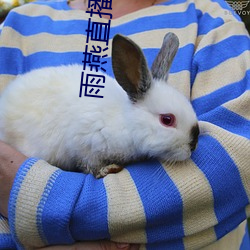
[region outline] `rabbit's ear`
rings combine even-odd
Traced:
[[[154,79],[165,80],[167,80],[170,67],[173,60],[175,56],[179,46],[179,40],[177,36],[173,33],[167,33],[164,38],[162,46],[157,56],[152,65],[152,75]]]
[[[134,102],[138,100],[142,99],[145,94],[150,87],[152,80],[152,76],[150,71],[148,68],[146,60],[141,49],[131,40],[121,35],[118,34],[114,36],[112,46],[112,65],[114,74],[117,81],[121,86],[127,93],[130,99]]]

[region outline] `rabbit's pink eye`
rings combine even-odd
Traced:
[[[160,116],[160,120],[163,125],[170,127],[174,127],[176,124],[176,119],[174,115],[172,114],[161,114]]]

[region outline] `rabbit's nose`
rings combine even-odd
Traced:
[[[191,130],[191,136],[190,134],[191,140],[191,142],[189,143],[191,151],[194,151],[196,148],[198,142],[198,138],[200,133],[198,124],[197,124],[193,126]]]

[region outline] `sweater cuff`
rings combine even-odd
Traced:
[[[61,193],[69,187],[71,178],[63,178],[60,176],[65,176],[64,171],[50,165],[45,161],[34,158],[29,158],[23,163],[19,169],[14,182],[10,196],[9,207],[9,221],[11,232],[18,246],[18,249],[29,249],[43,247],[51,243],[47,238],[46,232],[43,231],[49,224],[52,237],[59,240],[61,244],[70,244],[74,242],[69,231],[68,226],[71,213],[77,199],[72,199],[74,190],[68,191],[67,189],[66,195],[60,196],[58,193],[58,198],[49,199],[51,192],[54,188],[55,180],[64,179],[58,182],[61,183]],[[79,174],[75,178],[77,182],[73,184],[79,189],[83,183],[83,174],[79,178]],[[49,205],[50,211],[46,211],[45,205],[51,202],[52,199],[54,203]],[[67,202],[69,206],[62,206],[60,204]],[[57,224],[57,228],[53,231],[53,224]],[[62,207],[63,207],[64,211],[60,211]],[[76,173],[72,173],[72,175],[77,175]],[[63,196],[64,200],[61,199]]]

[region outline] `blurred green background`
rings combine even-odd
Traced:
[[[6,16],[9,11],[13,8],[24,4],[33,1],[31,0],[0,0],[0,21],[3,21],[5,16]]]

